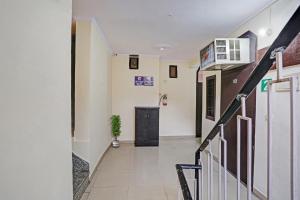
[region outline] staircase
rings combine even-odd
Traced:
[[[85,161],[73,153],[72,155],[73,167],[73,200],[80,200],[87,187],[89,184],[89,163]]]
[[[240,200],[244,186],[241,182],[241,168],[240,164],[241,154],[241,141],[240,143],[241,134],[247,134],[247,170],[246,191],[246,196],[247,200],[253,199],[253,190],[252,175],[253,171],[252,162],[253,157],[252,154],[252,119],[246,115],[246,99],[273,65],[274,60],[276,61],[277,79],[268,81],[268,96],[267,100],[268,114],[268,133],[267,146],[268,150],[266,163],[268,163],[267,200],[273,200],[272,178],[274,175],[273,170],[272,159],[275,155],[271,152],[273,148],[272,143],[272,97],[274,85],[285,82],[289,83],[290,109],[290,150],[291,154],[290,159],[290,200],[299,200],[300,196],[299,153],[300,130],[297,126],[295,114],[296,94],[300,92],[296,83],[298,83],[298,77],[294,76],[283,78],[281,74],[282,68],[282,57],[285,46],[286,48],[300,31],[300,6],[298,8],[283,29],[254,70],[240,91],[203,142],[195,154],[195,164],[177,164],[176,168],[181,189],[178,195],[178,199],[191,200],[211,200],[215,199],[224,200],[231,200],[234,195],[236,200]],[[224,136],[224,128],[229,121],[241,107],[242,114],[237,116],[237,145],[236,184],[235,194],[229,193],[228,184],[227,157],[227,142]],[[214,168],[215,156],[212,151],[212,140],[218,136],[218,155],[217,180],[218,184],[214,184],[214,174],[216,171]],[[241,125],[244,121],[247,125],[247,133],[241,133]],[[194,171],[193,179],[187,179],[185,171]],[[206,168],[206,174],[204,174],[204,165]]]

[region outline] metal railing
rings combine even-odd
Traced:
[[[179,180],[184,200],[203,200],[203,174],[201,153],[208,147],[207,154],[207,200],[212,200],[214,194],[213,173],[213,154],[211,144],[213,139],[219,134],[218,168],[219,172],[218,179],[218,200],[227,200],[228,196],[227,179],[227,142],[224,136],[224,128],[241,106],[242,114],[237,116],[237,180],[237,188],[236,195],[238,200],[241,198],[240,162],[241,154],[240,156],[241,148],[240,138],[241,132],[241,121],[247,121],[247,199],[252,200],[252,119],[246,116],[246,99],[251,93],[273,65],[274,58],[276,59],[277,79],[273,81],[268,82],[268,130],[268,171],[267,196],[269,200],[272,200],[272,137],[271,108],[272,102],[271,98],[272,94],[272,85],[281,82],[290,82],[290,113],[291,155],[291,199],[294,200],[300,199],[300,181],[295,177],[299,177],[297,169],[297,159],[296,152],[299,147],[297,141],[295,132],[295,119],[294,108],[296,84],[296,77],[282,78],[281,74],[282,68],[282,50],[291,43],[300,31],[300,6],[296,11],[282,30],[271,46],[252,73],[236,97],[231,103],[215,125],[212,130],[205,139],[195,154],[195,165],[176,165]],[[195,175],[196,187],[194,190],[194,199],[191,194],[183,172],[182,168],[195,170]],[[222,168],[222,149],[223,151],[223,171]]]

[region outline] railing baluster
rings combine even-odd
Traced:
[[[300,188],[298,165],[298,159],[299,159],[297,154],[298,150],[298,142],[297,134],[295,134],[300,132],[296,132],[295,111],[295,98],[296,84],[297,82],[296,77],[291,77],[290,80],[290,129],[291,139],[290,137],[291,145],[291,200],[298,200],[300,197],[299,186]]]
[[[247,123],[247,157],[247,199],[250,200],[252,199],[252,119],[250,118],[248,118]]]
[[[227,183],[227,141],[224,139],[223,143],[224,147],[224,167],[223,165],[224,169],[224,200],[227,200],[227,190],[228,192]]]
[[[247,121],[247,199],[250,200],[252,199],[252,119],[248,117],[246,117],[246,97],[245,95],[241,95],[241,102],[242,116],[240,115],[237,116],[237,199],[240,200],[240,184],[241,186],[240,179],[240,158],[241,140],[240,142],[241,136],[241,120],[243,120]]]
[[[203,200],[203,169],[202,160],[200,157],[199,162],[202,167],[202,169],[200,171],[201,182],[199,183],[201,184],[200,189],[201,195],[200,196],[200,200]]]
[[[222,191],[223,193],[223,200],[227,200],[227,142],[224,137],[224,127],[222,123],[220,126],[219,149],[219,186],[219,200],[222,200]],[[224,181],[223,185],[224,189],[224,193],[222,190],[222,156],[221,152],[222,144],[223,142],[223,167]]]
[[[199,200],[199,196],[200,190],[199,192],[200,187],[199,178],[200,180],[199,174],[200,174],[199,170],[195,169],[195,173],[196,185],[196,192],[195,190],[196,196],[194,200]],[[199,159],[195,154],[195,165],[199,165],[202,166],[202,164],[200,162],[200,156],[199,154]]]
[[[271,102],[272,90],[272,81],[268,81],[267,100],[267,119],[268,117],[267,126],[268,135],[267,142],[267,175],[267,196],[268,200],[272,199],[271,198],[272,190],[271,186],[272,180],[272,128],[271,123],[272,119],[271,114],[271,106],[272,100]]]
[[[297,198],[294,194],[295,189],[294,186],[294,163],[295,165],[294,158],[294,152],[295,154],[294,147],[294,110],[294,91],[293,77],[291,77],[290,80],[290,171],[291,193],[291,200],[293,200],[296,198]]]
[[[240,200],[240,148],[241,150],[240,143],[240,121],[238,117],[237,124],[237,200]]]
[[[209,144],[208,159],[208,200],[212,200],[213,198],[213,190],[214,192],[213,183],[213,155],[211,145],[211,140],[209,140]]]

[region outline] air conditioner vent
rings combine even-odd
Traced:
[[[222,69],[224,70],[233,68],[250,63],[250,42],[248,38],[216,38],[213,42],[200,51],[201,70],[212,69]]]

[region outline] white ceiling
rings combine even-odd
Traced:
[[[195,58],[198,54],[199,50],[211,41],[215,37],[225,37],[241,24],[274,1],[275,0],[73,0],[73,15],[76,17],[94,17],[106,36],[114,52],[119,53],[161,55],[162,59],[172,59],[185,60]],[[168,46],[166,50],[160,51],[160,46]]]

